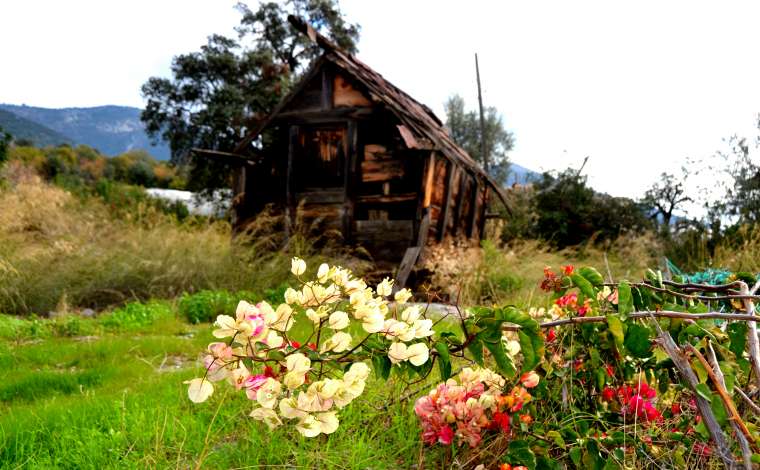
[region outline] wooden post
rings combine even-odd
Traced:
[[[459,188],[457,196],[456,209],[452,234],[456,236],[459,230],[463,213],[463,206],[468,179],[471,177],[466,171],[461,171],[460,174]]]
[[[348,242],[352,239],[352,234],[355,208],[354,199],[356,195],[355,184],[356,184],[358,163],[358,133],[356,120],[349,120],[347,124],[347,130],[346,134],[347,142],[347,148],[344,171],[344,201],[342,219],[343,232],[344,240]]]
[[[321,99],[321,106],[322,110],[331,110],[333,107],[333,74],[328,71],[324,65],[321,71],[322,88]]]
[[[475,56],[476,74],[478,93],[480,124],[480,141],[481,151],[485,172],[489,174],[489,157],[487,153],[484,116],[480,77],[479,70],[478,57],[476,52]]]
[[[289,131],[289,142],[286,173],[285,198],[285,222],[286,238],[290,237],[292,230],[293,217],[295,209],[293,186],[293,179],[295,154],[298,143],[299,130],[299,126],[290,126]]]
[[[447,161],[447,174],[446,185],[444,188],[444,195],[443,204],[439,218],[438,225],[438,231],[437,238],[439,242],[443,240],[446,231],[451,202],[451,188],[453,184],[454,175],[458,168],[450,161]]]
[[[475,176],[471,199],[470,211],[470,215],[467,228],[467,234],[468,238],[472,238],[477,224],[478,205],[480,188],[480,180]]]
[[[488,203],[489,188],[490,187],[486,186],[483,191],[482,203],[481,208],[479,228],[479,237],[482,241],[485,237],[485,229],[486,215]]]

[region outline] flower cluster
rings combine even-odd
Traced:
[[[654,405],[653,400],[656,400],[657,392],[644,381],[635,387],[630,385],[625,384],[620,386],[616,389],[608,386],[603,389],[602,394],[602,400],[609,403],[617,402],[620,407],[620,412],[625,416],[631,418],[635,417],[644,422],[660,421],[664,418]]]
[[[518,413],[532,398],[526,389],[537,386],[540,377],[534,372],[524,374],[521,379],[523,386],[516,386],[507,394],[501,393],[505,383],[505,379],[491,370],[484,368],[466,368],[457,376],[458,380],[450,379],[431,390],[429,394],[418,399],[414,409],[421,423],[422,429],[422,438],[425,443],[451,445],[455,439],[460,445],[465,442],[473,448],[480,443],[484,430],[499,430],[506,433],[510,432],[513,414]],[[519,418],[522,422],[529,423],[532,417],[524,415]]]
[[[188,381],[188,395],[193,402],[204,402],[214,393],[214,382],[226,381],[247,396],[255,404],[250,416],[273,428],[283,424],[283,420],[293,421],[297,430],[306,437],[334,433],[339,423],[337,413],[363,392],[370,370],[363,361],[368,355],[351,355],[372,336],[377,336],[384,349],[375,352],[386,354],[393,365],[406,361],[417,367],[429,360],[427,338],[432,335],[432,320],[424,318],[417,307],[404,305],[411,297],[410,291],[403,289],[393,294],[393,281],[385,279],[373,289],[346,269],[325,264],[319,266],[315,280],[302,280],[307,265],[302,259],[293,258],[290,269],[300,283],[299,289],[287,288],[283,303],[274,308],[265,301],[255,305],[241,300],[234,316],[218,315],[213,336],[227,341],[210,343],[203,361],[206,371],[205,376]],[[303,323],[311,329],[311,335],[302,344],[287,337],[296,323]],[[347,331],[352,321],[360,324],[367,336],[356,343]],[[398,307],[391,312],[389,299],[392,295]]]

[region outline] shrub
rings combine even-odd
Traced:
[[[173,314],[170,304],[162,301],[151,301],[147,303],[131,302],[122,307],[115,310],[109,315],[105,316],[101,321],[102,325],[109,329],[134,329],[150,325],[162,319],[172,318]]]
[[[236,302],[236,298],[230,293],[226,291],[216,291],[204,290],[199,292],[190,294],[183,294],[179,301],[178,307],[179,313],[191,323],[210,322],[214,320],[218,315],[227,314],[235,310]]]

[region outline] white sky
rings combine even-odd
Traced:
[[[587,1],[480,1],[340,0],[348,19],[363,26],[358,57],[442,116],[442,104],[451,93],[460,93],[471,107],[476,106],[473,53],[479,52],[485,103],[501,110],[508,128],[515,133],[517,143],[511,159],[534,170],[578,166],[586,155],[590,156],[586,171],[594,188],[620,196],[638,197],[664,171],[677,171],[686,158],[708,156],[723,147],[722,139],[736,133],[754,137],[756,115],[760,110],[760,63],[757,59],[759,2],[639,1],[635,2]],[[150,75],[168,75],[172,56],[197,49],[211,33],[231,34],[239,19],[234,0],[86,1],[1,0],[0,5],[0,102],[55,107],[118,104],[142,107],[139,87]]]

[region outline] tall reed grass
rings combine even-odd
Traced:
[[[252,229],[250,236],[232,244],[230,225],[223,221],[198,221],[180,224],[175,218],[140,203],[130,211],[119,211],[117,216],[99,198],[79,198],[34,176],[27,175],[7,184],[0,191],[0,312],[16,314],[44,314],[67,306],[96,309],[133,300],[154,297],[165,298],[203,289],[217,289],[259,291],[277,286],[287,279],[289,265],[288,258],[294,254],[309,256],[308,242],[290,243],[288,253],[278,248],[278,241],[268,239],[263,226]]]

